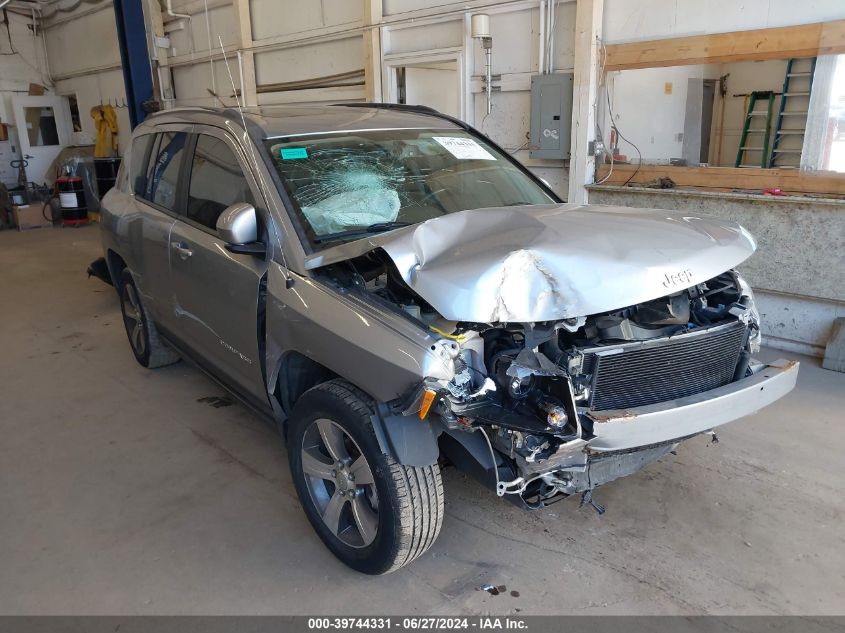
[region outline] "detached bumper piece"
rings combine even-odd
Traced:
[[[587,412],[587,416],[594,422],[593,431],[596,437],[589,441],[588,450],[595,452],[618,451],[658,444],[695,435],[751,414],[771,404],[795,388],[799,367],[798,361],[779,360],[759,367],[753,375],[738,381],[701,393],[661,403],[634,408]]]

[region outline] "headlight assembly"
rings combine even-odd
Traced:
[[[760,348],[762,340],[760,325],[760,315],[755,300],[753,290],[746,280],[740,274],[735,273],[737,281],[742,297],[748,299],[742,301],[748,309],[746,318],[748,325],[751,329],[749,340],[750,349],[752,353],[757,353]]]

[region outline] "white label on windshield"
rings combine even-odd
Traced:
[[[462,159],[495,160],[495,157],[477,143],[474,139],[461,137],[431,137],[452,154],[455,158]]]

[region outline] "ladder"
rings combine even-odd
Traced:
[[[768,167],[779,167],[796,168],[800,166],[800,159],[807,122],[807,118],[816,62],[816,57],[803,59],[793,58],[788,61],[778,113],[772,150],[768,163]]]
[[[769,143],[771,132],[772,117],[775,93],[771,91],[755,91],[750,94],[749,104],[741,134],[736,160],[735,167],[766,167],[769,153]],[[750,164],[745,162],[748,153],[760,154],[759,164]],[[766,102],[766,110],[756,110],[758,100]],[[752,136],[756,139],[753,145],[748,136]],[[760,121],[762,117],[766,117],[764,121]]]

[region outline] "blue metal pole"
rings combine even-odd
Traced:
[[[152,69],[147,46],[142,0],[114,0],[115,17],[129,112],[130,122],[133,129],[144,120],[146,113],[142,105],[153,97]]]

